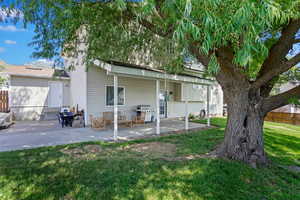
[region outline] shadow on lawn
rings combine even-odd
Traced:
[[[269,155],[269,157],[274,158],[278,161],[283,161],[285,165],[286,164],[295,164],[300,166],[300,158],[298,157],[298,161],[296,156],[300,156],[299,155],[300,151],[300,139],[297,137],[292,136],[283,134],[278,132],[273,129],[266,128],[264,129],[265,133],[264,132],[265,140],[265,148],[267,152]]]
[[[135,154],[127,152],[119,152],[115,154],[108,155],[92,160],[74,160],[69,157],[64,155],[57,151],[50,151],[40,154],[36,154],[39,152],[31,152],[27,154],[15,154],[13,159],[7,159],[6,162],[1,161],[0,173],[0,182],[2,199],[22,199],[26,200],[39,199],[134,199],[142,200],[147,199],[241,199],[267,199],[266,197],[293,199],[291,192],[296,189],[288,182],[276,177],[273,173],[263,169],[259,171],[250,168],[240,163],[215,159],[203,159],[185,162],[167,162],[157,159],[148,158]],[[279,188],[284,191],[281,193],[274,192],[273,197],[269,186],[276,192]],[[38,159],[34,159],[39,155]]]

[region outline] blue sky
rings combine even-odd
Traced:
[[[32,40],[33,35],[34,37],[33,27],[34,29],[33,25],[29,25],[26,29],[23,28],[21,24],[16,24],[0,22],[0,60],[2,60],[6,62],[6,63],[13,64],[21,65],[22,64],[31,62],[37,59],[31,58],[32,53],[34,50],[32,46],[28,46],[28,45]]]
[[[37,59],[31,57],[33,50],[34,52],[34,47],[28,45],[32,40],[33,35],[34,37],[34,26],[29,24],[25,30],[21,23],[16,24],[9,22],[4,22],[0,20],[0,59],[7,63],[19,65],[32,62]],[[4,9],[0,9],[0,17],[3,21],[3,19],[8,19]],[[6,6],[10,2],[14,0],[4,0],[0,5],[1,6]]]

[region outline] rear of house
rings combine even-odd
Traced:
[[[207,111],[207,87],[209,86],[210,99],[209,108],[210,114],[218,116],[222,115],[223,111],[223,94],[220,86],[213,81],[204,79],[189,75],[169,75],[159,70],[147,68],[140,68],[137,66],[116,62],[111,63],[103,63],[100,65],[94,65],[87,67],[84,65],[75,66],[75,70],[70,72],[71,82],[71,105],[86,110],[86,123],[89,124],[89,115],[101,117],[104,112],[113,112],[114,92],[114,77],[118,77],[117,83],[118,85],[118,111],[124,112],[128,119],[132,118],[137,115],[137,106],[142,105],[148,106],[155,114],[157,101],[157,93],[159,96],[159,106],[160,118],[178,118],[186,116],[186,104],[188,114],[199,115],[201,110]],[[157,80],[159,80],[159,91],[157,91]],[[68,66],[68,61],[65,65]]]
[[[274,112],[291,113],[296,113],[300,114],[300,109],[299,105],[291,104],[287,104],[289,105],[284,106],[273,111]],[[276,92],[278,93],[282,93],[287,91],[299,85],[300,83],[299,81],[291,81],[281,85],[279,88],[278,87]]]
[[[57,113],[61,107],[70,105],[70,94],[69,90],[70,84],[69,76],[63,71],[45,67],[19,66],[8,65],[1,63],[4,68],[1,72],[1,76],[5,78],[2,90],[8,90],[9,102],[9,108],[13,116],[17,120],[32,120],[55,119]]]

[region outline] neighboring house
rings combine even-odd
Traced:
[[[157,98],[159,94],[160,118],[174,118],[186,116],[186,104],[189,114],[198,114],[202,109],[207,110],[207,86],[209,85],[211,99],[209,105],[211,115],[217,115],[221,116],[223,112],[223,93],[220,86],[213,81],[199,77],[199,71],[191,68],[185,73],[174,75],[157,69],[112,61],[105,63],[96,60],[93,65],[87,67],[85,64],[74,66],[72,58],[65,58],[67,68],[72,65],[75,69],[70,72],[71,84],[71,106],[77,106],[81,109],[86,110],[85,114],[86,123],[89,124],[89,115],[93,115],[98,117],[102,116],[103,112],[111,112],[115,109],[113,105],[114,99],[114,84],[118,84],[118,110],[124,112],[130,118],[136,116],[136,110],[138,105],[149,105],[155,113],[156,108]],[[80,60],[76,63],[82,63]]]
[[[280,108],[273,110],[273,112],[277,112],[292,113],[300,113],[300,109],[299,105],[296,105],[290,104],[285,106],[284,106]],[[300,83],[299,81],[291,81],[282,85],[278,88],[277,87],[276,93],[282,93],[287,91],[299,85]]]
[[[46,67],[20,66],[9,65],[1,62],[0,65],[4,67],[0,70],[1,77],[6,79],[2,87],[2,90],[9,90],[9,107],[16,120],[30,120],[53,119],[61,107],[70,105],[70,84],[69,75],[64,71]]]

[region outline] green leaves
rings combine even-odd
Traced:
[[[216,75],[219,71],[220,67],[216,57],[215,54],[213,54],[210,59],[210,61],[208,65],[208,70],[207,70],[210,75]]]
[[[181,53],[191,45],[197,45],[201,51],[207,55],[221,47],[230,45],[235,55],[234,61],[237,67],[242,68],[251,79],[255,78],[270,47],[267,40],[262,39],[266,33],[278,33],[290,18],[300,18],[300,0],[245,0],[241,1],[231,0],[167,0],[163,1],[147,0],[136,2],[129,2],[125,0],[105,1],[107,2],[83,0],[79,1],[51,0],[17,0],[16,6],[24,12],[26,22],[34,23],[36,27],[36,36],[32,43],[36,48],[35,56],[44,57],[59,57],[61,49],[70,52],[75,56],[79,54],[77,41],[78,31],[83,25],[88,29],[84,39],[88,47],[86,53],[86,60],[100,59],[151,64],[159,67],[172,66],[182,66],[183,62]],[[218,62],[214,54],[208,67],[208,71],[214,74],[218,72]],[[167,47],[172,44],[172,53]]]

